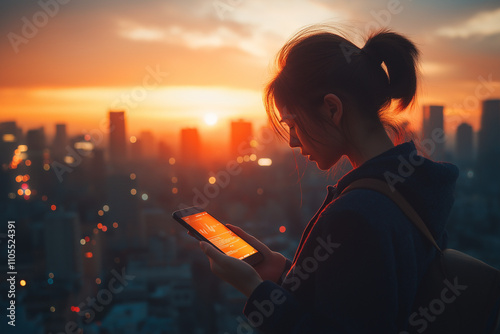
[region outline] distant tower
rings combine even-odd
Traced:
[[[435,150],[427,152],[433,160],[442,160],[444,157],[444,135],[437,135],[444,132],[444,125],[443,106],[430,105],[423,107],[423,117],[422,136],[422,140],[431,140],[434,145],[424,145],[424,147],[433,148]],[[441,140],[436,140],[437,137]]]
[[[62,162],[63,159],[66,153],[66,146],[68,145],[68,141],[66,128],[66,124],[56,124],[56,131],[52,146],[52,155],[53,159],[57,161]]]
[[[22,140],[22,129],[18,128],[15,121],[9,121],[0,123],[0,166],[5,163],[9,163],[12,159],[15,150]]]
[[[250,140],[251,142],[253,133],[252,131],[252,123],[240,119],[240,120],[231,122],[231,132],[230,153],[232,158],[237,158],[237,157],[250,154],[253,150],[250,145]]]
[[[56,211],[47,213],[44,218],[44,233],[45,253],[46,269],[47,273],[54,273],[54,282],[61,281],[69,285],[74,289],[81,285],[82,265],[82,257],[80,240],[81,236],[80,222],[77,213],[73,212],[67,212],[57,209]]]
[[[143,157],[150,158],[156,157],[158,151],[155,138],[152,132],[147,130],[140,132],[139,139],[141,143]]]
[[[198,166],[201,160],[201,144],[200,139],[197,128],[186,128],[181,130],[181,150],[180,154],[181,162],[184,166]]]
[[[483,101],[481,121],[481,128],[479,132],[478,159],[477,157],[476,175],[481,189],[491,193],[500,194],[500,176],[499,172],[500,168],[500,99],[492,99]]]
[[[44,168],[44,164],[47,160],[44,151],[46,147],[46,139],[43,126],[39,128],[28,130],[26,137],[27,151],[27,159],[24,163],[26,166],[30,178],[28,182],[32,197],[36,194],[44,194],[49,186],[47,176],[46,178],[47,172]]]
[[[126,142],[125,117],[125,111],[109,111],[109,156],[111,163],[116,164],[120,164],[126,161],[127,157]]]
[[[471,125],[467,123],[462,123],[457,127],[456,136],[456,159],[459,165],[464,168],[471,168],[473,160],[473,129]]]

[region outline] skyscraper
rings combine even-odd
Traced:
[[[55,135],[52,146],[52,150],[51,154],[54,160],[62,162],[64,157],[66,153],[66,147],[68,144],[67,134],[66,129],[66,124],[60,123],[61,124],[56,124],[56,130]]]
[[[432,159],[437,160],[442,160],[444,157],[444,125],[443,106],[432,105],[428,105],[423,107],[423,114],[422,137],[422,141],[431,141],[432,145],[423,145],[428,151],[426,152]]]
[[[28,130],[26,137],[26,141],[28,149],[27,152],[27,159],[24,163],[27,168],[30,179],[28,183],[30,188],[31,194],[33,196],[37,194],[45,194],[47,190],[50,186],[49,181],[46,176],[48,171],[44,168],[48,160],[48,152],[45,152],[46,142],[44,128],[40,126],[40,128]]]
[[[481,189],[489,193],[500,194],[500,176],[498,171],[500,170],[500,99],[483,100],[481,120],[481,126],[479,134],[478,156],[476,170],[477,179]]]
[[[158,147],[157,147],[155,138],[152,132],[147,130],[140,132],[139,139],[141,141],[142,145],[141,145],[143,157],[150,158],[156,157],[158,151]]]
[[[456,136],[456,145],[455,149],[456,155],[456,159],[460,167],[466,168],[471,168],[473,160],[473,130],[471,125],[467,123],[462,123],[457,127]]]
[[[125,111],[109,111],[109,159],[112,164],[120,164],[126,161],[127,157],[126,140],[125,117]]]
[[[236,158],[240,156],[248,155],[252,153],[253,149],[250,145],[252,138],[253,133],[252,130],[252,123],[240,119],[240,120],[231,122],[230,154],[232,158]]]
[[[200,164],[201,158],[201,143],[197,128],[185,128],[181,130],[181,150],[180,154],[181,162],[184,166],[196,166]]]
[[[75,212],[67,212],[59,209],[56,211],[47,213],[44,218],[44,236],[46,263],[46,272],[54,274],[54,281],[61,280],[69,284],[74,288],[81,285],[82,263],[82,257],[80,240],[81,236],[81,231],[80,222],[78,216]]]
[[[18,128],[15,121],[9,121],[0,123],[0,165],[10,162],[12,158],[14,151],[20,143],[22,139],[22,129]]]

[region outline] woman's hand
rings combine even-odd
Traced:
[[[264,259],[254,267],[243,261],[223,254],[208,243],[204,242],[200,242],[200,247],[209,258],[212,272],[225,281],[232,285],[248,297],[257,286],[264,280],[268,280],[277,282],[283,273],[287,259],[280,253],[271,251],[267,246],[254,237],[248,234],[238,227],[228,224],[226,226],[237,235],[243,239],[260,252]]]
[[[220,278],[232,285],[246,296],[249,297],[255,288],[263,281],[255,269],[247,263],[243,261],[224,254],[206,242],[201,241],[200,246],[204,253],[208,256],[212,272]]]
[[[267,246],[251,235],[247,233],[239,227],[228,224],[226,226],[230,229],[236,234],[256,249],[263,255],[263,259],[261,262],[254,266],[254,268],[258,273],[263,280],[269,280],[276,283],[280,278],[283,273],[285,266],[286,262],[286,258],[281,254],[277,252],[270,250]]]

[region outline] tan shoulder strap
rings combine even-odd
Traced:
[[[341,195],[349,191],[356,189],[367,189],[377,191],[385,195],[389,198],[396,204],[397,204],[402,211],[433,245],[440,253],[442,251],[435,241],[431,233],[419,215],[402,195],[395,189],[391,189],[388,184],[389,183],[376,179],[366,178],[364,179],[360,179],[353,182],[342,191]]]

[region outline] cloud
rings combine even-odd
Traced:
[[[500,8],[492,11],[477,13],[462,24],[439,28],[436,33],[441,36],[456,38],[466,38],[477,35],[487,36],[500,33]]]

